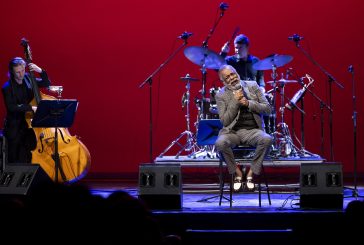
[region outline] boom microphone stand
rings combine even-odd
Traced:
[[[187,40],[192,34],[193,33],[183,32],[178,38],[183,40],[185,42],[180,46],[167,58],[165,62],[164,62],[144,81],[139,85],[139,88],[142,88],[145,84],[149,83],[149,108],[150,114],[149,112],[150,120],[150,125],[149,129],[150,137],[150,143],[149,141],[150,147],[150,163],[154,162],[153,161],[153,156],[152,158],[153,152],[153,126],[152,105],[152,80],[155,75],[176,55],[186,44],[187,46]]]
[[[304,156],[306,153],[312,156],[314,154],[309,152],[305,150],[304,137],[304,120],[303,101],[306,91],[308,91],[314,98],[320,102],[321,120],[321,154],[323,155],[324,132],[323,124],[324,120],[324,116],[323,111],[324,113],[324,108],[328,109],[331,113],[332,109],[331,108],[325,103],[309,88],[310,86],[314,81],[314,79],[307,74],[305,76],[309,81],[308,85],[303,82],[303,77],[299,79],[298,80],[302,87],[295,95],[291,100],[288,105],[292,108],[296,108],[299,109],[299,108],[296,104],[300,99],[301,103],[301,132],[302,136],[301,148],[301,152],[302,152]],[[286,106],[287,108],[287,103]]]
[[[220,12],[219,17],[216,21],[213,26],[210,30],[207,36],[203,42],[202,45],[202,47],[207,49],[208,47],[208,42],[211,37],[213,34],[217,26],[224,15],[225,11],[227,10],[229,6],[226,3],[222,2],[219,6]],[[204,112],[205,103],[205,99],[206,93],[205,89],[206,83],[206,66],[204,65],[203,64],[201,69],[202,75],[202,89],[201,93],[202,95],[201,108],[201,112],[200,119],[206,118],[205,111]]]
[[[303,39],[305,39],[297,34],[293,34],[295,35],[288,37],[288,39],[294,41],[296,45],[297,48],[304,53],[305,56],[315,65],[327,76],[329,84],[329,107],[331,108],[329,117],[330,137],[330,160],[332,161],[334,160],[333,147],[333,119],[332,100],[332,82],[336,82],[335,83],[339,88],[343,89],[344,87],[330,74],[319,64],[315,61],[311,55],[310,55],[300,46],[299,41]]]
[[[198,122],[196,123],[198,129],[198,123],[203,119],[207,119],[207,115],[205,109],[206,98],[206,93],[205,89],[207,80],[207,73],[206,69],[217,69],[220,67],[216,67],[217,57],[222,57],[218,55],[215,57],[214,53],[208,50],[208,42],[225,13],[229,6],[223,2],[219,4],[220,13],[218,19],[214,23],[212,28],[210,29],[208,34],[204,41],[203,40],[202,47],[199,49],[204,51],[203,59],[199,60],[194,60],[192,55],[189,59],[195,63],[197,62],[201,67],[202,78],[201,101],[201,108],[199,112]],[[191,155],[193,158],[211,156],[212,159],[215,155],[215,154],[207,149],[207,148],[211,147],[206,145],[201,149]],[[210,55],[212,63],[206,62]],[[189,56],[191,55],[186,55]]]

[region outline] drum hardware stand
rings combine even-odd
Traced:
[[[278,130],[274,133],[276,137],[277,136],[280,136],[280,142],[278,146],[279,155],[280,153],[282,157],[293,156],[297,156],[297,153],[287,125],[284,121],[284,112],[285,108],[284,101],[284,91],[285,83],[283,82],[278,85],[280,85],[281,105],[280,110],[281,118],[281,122],[277,125],[277,129],[281,129],[279,130],[282,132],[278,132]]]
[[[352,118],[353,122],[353,131],[354,149],[353,153],[354,159],[354,188],[346,188],[348,189],[352,189],[352,195],[347,197],[353,197],[357,199],[359,197],[364,197],[359,195],[357,188],[357,120],[356,101],[355,88],[354,69],[352,65],[348,66],[348,70],[351,74],[352,78],[352,94],[353,110],[353,114]]]
[[[192,34],[193,33],[183,32],[178,38],[184,40],[183,44],[178,47],[160,66],[138,86],[141,88],[146,84],[149,83],[149,136],[149,157],[150,163],[154,162],[153,159],[153,124],[152,103],[152,80],[155,75],[176,55],[183,47],[187,45],[187,40]]]
[[[195,135],[190,131],[190,114],[189,110],[190,96],[190,80],[193,80],[192,79],[188,73],[183,79],[187,81],[186,84],[186,90],[187,90],[185,94],[183,104],[186,103],[186,115],[185,115],[187,126],[187,130],[186,130],[182,133],[173,141],[171,143],[159,156],[161,159],[165,153],[174,145],[177,144],[181,148],[179,152],[176,154],[175,158],[178,159],[180,155],[184,150],[187,151],[192,151],[194,152],[189,155],[191,155],[198,150],[199,150],[199,148],[196,143],[195,139]],[[179,141],[185,134],[187,138],[185,145],[180,144]]]
[[[330,110],[329,119],[330,141],[330,161],[334,161],[333,144],[333,119],[332,100],[332,83],[335,82],[335,83],[338,87],[342,89],[344,88],[342,84],[340,83],[330,74],[319,64],[315,61],[311,55],[305,50],[303,49],[299,43],[303,38],[297,34],[295,34],[291,37],[288,39],[294,41],[297,48],[315,65],[327,76],[329,85],[329,106]]]
[[[279,154],[278,151],[279,146],[278,145],[276,133],[275,133],[277,128],[276,107],[275,108],[277,92],[278,88],[276,81],[277,81],[277,71],[276,73],[277,68],[274,64],[272,67],[272,72],[271,76],[273,80],[273,87],[272,94],[273,92],[272,105],[272,113],[271,113],[273,117],[273,126],[271,127],[273,139],[272,150],[271,148],[270,154],[274,154],[275,155]]]

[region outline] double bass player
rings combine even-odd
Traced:
[[[25,70],[27,65],[24,59],[17,57],[11,59],[8,66],[9,80],[5,82],[2,88],[2,92],[6,109],[6,117],[4,123],[4,135],[7,141],[8,149],[8,163],[31,163],[32,157],[31,151],[36,147],[36,141],[34,131],[27,125],[25,114],[36,110],[36,107],[32,107],[30,103],[34,97],[31,84],[30,75]],[[35,79],[39,87],[48,87],[51,83],[45,70],[33,63],[28,64],[29,71],[37,73],[40,76]]]

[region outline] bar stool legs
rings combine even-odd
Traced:
[[[262,171],[260,176],[259,174],[258,181],[258,189],[259,195],[258,193],[259,199],[259,207],[261,207],[261,189],[262,191],[261,183],[261,179],[262,175],[265,183],[265,186],[268,198],[269,205],[271,205],[270,192],[267,180],[264,169],[264,167],[262,164]]]
[[[231,208],[232,207],[233,197],[234,174],[230,174],[229,193],[229,199],[224,196],[224,175],[223,171],[224,171],[223,165],[224,159],[221,153],[219,153],[219,186],[220,196],[219,205],[220,207],[222,202],[222,198],[223,198],[229,201],[230,207]],[[258,189],[259,207],[261,207],[261,193],[263,188],[264,188],[267,193],[267,194],[269,205],[271,205],[270,191],[269,188],[264,168],[264,166],[262,166],[262,171],[260,175],[258,177]],[[265,187],[263,187],[262,186],[262,177],[265,185]]]

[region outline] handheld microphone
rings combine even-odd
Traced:
[[[288,41],[289,40],[297,42],[304,39],[304,37],[297,35],[299,34],[295,34],[293,35],[288,37]]]
[[[235,91],[239,91],[238,90],[242,89],[242,87],[240,83],[240,81],[238,84],[233,87],[234,92]]]
[[[185,32],[187,31],[183,32],[180,36],[177,37],[180,39],[186,40],[187,39],[194,34],[191,32]]]

